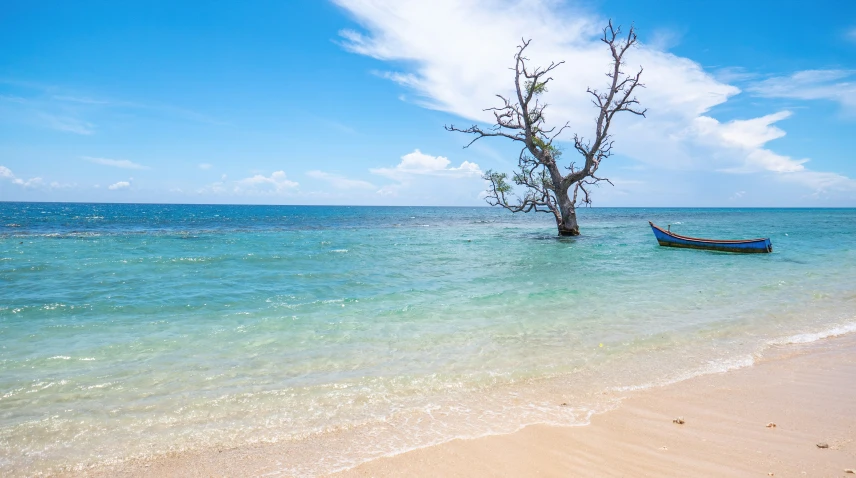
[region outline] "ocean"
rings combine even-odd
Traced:
[[[514,214],[495,208],[251,206],[24,203],[0,202],[0,476],[27,476],[77,470],[172,453],[276,442],[291,451],[274,474],[307,476],[348,468],[366,460],[454,439],[512,432],[528,424],[585,425],[592,414],[608,410],[630,391],[751,365],[781,346],[856,331],[856,209],[712,209],[596,208],[579,210],[582,237],[558,238],[551,216]],[[658,247],[648,220],[684,235],[719,238],[771,237],[774,253],[744,255]]]

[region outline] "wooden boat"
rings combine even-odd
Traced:
[[[769,238],[765,238],[742,240],[725,240],[705,239],[682,236],[661,228],[649,221],[649,223],[660,246],[700,249],[742,253],[767,253],[772,252],[772,244]]]

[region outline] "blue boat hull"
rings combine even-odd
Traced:
[[[649,223],[660,246],[698,249],[742,253],[767,253],[772,252],[772,244],[769,238],[754,239],[746,240],[720,240],[704,239],[681,236],[662,229],[652,223]]]

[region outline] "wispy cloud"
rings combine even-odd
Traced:
[[[92,135],[95,131],[93,123],[71,116],[57,116],[45,113],[39,113],[38,116],[42,120],[44,125],[55,130],[83,135]]]
[[[24,98],[19,96],[9,95],[0,95],[0,101],[19,104],[24,104],[28,101]]]
[[[357,131],[352,127],[348,125],[341,122],[324,118],[316,118],[316,121],[327,127],[336,131],[340,133],[351,135],[356,135]]]
[[[8,85],[16,89],[16,95],[0,95],[0,106],[4,111],[0,111],[7,119],[28,125],[51,129],[58,131],[82,135],[93,135],[96,131],[96,127],[78,107],[65,105],[53,98],[52,92],[56,87],[29,82],[16,81],[0,78],[0,85]]]
[[[856,25],[854,28],[853,26],[850,30],[849,29],[845,35],[846,38],[855,43],[856,43]]]
[[[130,183],[126,181],[120,181],[115,183],[108,186],[109,191],[110,190],[118,190],[127,189],[130,187]]]
[[[653,48],[657,50],[666,51],[679,45],[684,35],[684,32],[673,28],[656,28],[649,37],[643,40]]]
[[[773,77],[753,84],[746,90],[757,96],[771,98],[782,98],[806,100],[827,100],[837,102],[850,114],[856,114],[856,71],[852,70],[810,70],[800,71],[787,76]]]
[[[114,167],[126,169],[146,170],[150,168],[141,164],[136,163],[129,160],[104,158],[84,156],[81,159],[94,163]]]
[[[199,165],[198,163],[198,168],[202,170],[208,170],[212,168],[212,165],[208,163],[200,163]]]
[[[316,179],[322,180],[330,184],[333,188],[346,190],[353,189],[363,189],[370,190],[377,189],[375,185],[369,182],[362,180],[347,178],[340,175],[325,172],[317,170],[313,170],[306,173],[307,176]]]
[[[757,79],[760,74],[752,72],[743,67],[724,67],[714,70],[713,73],[714,77],[719,81],[726,83],[739,82],[743,82]]]
[[[12,86],[16,91],[16,96],[6,95],[0,96],[0,102],[5,103],[7,110],[0,113],[17,122],[74,134],[91,135],[97,132],[96,123],[107,118],[114,122],[118,113],[134,112],[134,114],[146,113],[163,118],[175,119],[215,125],[223,125],[227,123],[202,113],[186,108],[154,101],[130,101],[76,92],[60,86],[5,78],[0,78],[0,84]]]
[[[120,109],[145,110],[162,114],[167,116],[180,118],[196,122],[218,125],[223,125],[228,123],[219,120],[207,115],[193,110],[172,105],[155,102],[140,102],[103,98],[96,98],[88,96],[81,96],[66,94],[62,95],[52,95],[51,99],[60,102],[96,107]]]
[[[116,103],[108,100],[90,98],[88,97],[81,97],[66,95],[55,95],[51,97],[55,100],[68,102],[85,104],[92,105],[116,105]]]

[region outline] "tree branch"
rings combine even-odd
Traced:
[[[586,90],[598,111],[593,134],[587,139],[577,134],[573,136],[574,150],[582,157],[581,168],[572,160],[564,176],[556,164],[563,152],[553,144],[571,125],[565,122],[561,127],[547,126],[544,112],[549,105],[541,100],[553,78],[550,73],[565,62],[552,62],[546,67],[530,68],[525,53],[532,40],[522,39],[514,56],[514,98],[497,95],[501,105],[485,109],[493,114],[494,124],[483,127],[478,125],[462,128],[452,125],[444,126],[447,131],[461,132],[475,136],[464,148],[485,137],[503,137],[522,144],[517,170],[509,181],[508,174],[488,170],[483,177],[488,183],[486,200],[490,205],[503,207],[513,212],[549,212],[554,215],[561,232],[563,222],[576,205],[591,205],[591,188],[602,182],[612,183],[596,174],[603,160],[611,157],[614,143],[609,132],[614,118],[621,111],[644,117],[647,112],[634,95],[637,88],[645,88],[640,81],[643,69],[631,75],[624,73],[625,54],[638,43],[635,27],[631,26],[626,35],[610,21],[603,31],[600,41],[608,47],[612,62],[606,76],[608,80],[607,88],[602,91],[591,88]],[[525,191],[522,197],[514,195],[514,185]]]

